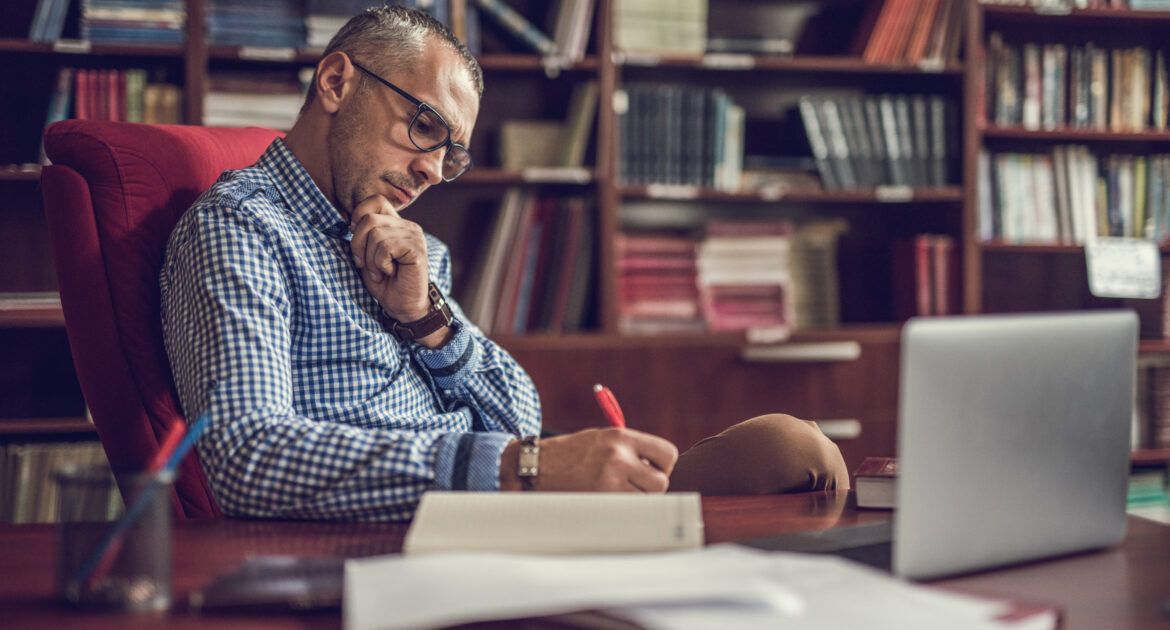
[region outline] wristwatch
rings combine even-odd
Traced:
[[[539,473],[539,457],[540,449],[538,436],[532,435],[521,438],[519,460],[517,473],[523,491],[530,491],[535,490],[535,480]]]
[[[454,319],[452,311],[444,295],[432,281],[428,286],[428,297],[430,301],[431,308],[430,312],[421,318],[412,322],[404,323],[388,317],[384,325],[385,330],[401,341],[411,341],[425,337],[445,327],[451,325]]]

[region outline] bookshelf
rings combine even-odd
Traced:
[[[539,379],[548,424],[559,429],[596,424],[587,394],[590,380],[624,379],[622,390],[647,392],[647,398],[671,399],[661,407],[637,403],[649,425],[684,447],[730,422],[777,409],[812,419],[860,418],[862,437],[843,446],[852,468],[866,455],[893,455],[899,317],[895,314],[891,245],[927,232],[953,239],[959,271],[960,312],[977,313],[1116,305],[1085,295],[1080,245],[999,242],[978,239],[978,157],[981,149],[1049,151],[1054,144],[1084,144],[1124,153],[1170,152],[1170,131],[1031,130],[979,119],[986,41],[992,29],[1022,35],[1040,31],[1070,45],[1091,32],[1117,38],[1170,32],[1170,13],[1079,9],[1056,15],[1036,10],[956,1],[955,11],[963,17],[956,55],[922,62],[870,61],[852,41],[881,0],[823,4],[829,20],[814,21],[808,15],[792,18],[790,3],[709,0],[710,35],[741,35],[755,23],[793,31],[792,21],[805,20],[810,42],[794,37],[795,51],[789,54],[647,52],[622,48],[616,22],[617,0],[597,0],[584,59],[556,70],[486,19],[479,58],[487,85],[472,151],[477,167],[457,183],[437,187],[419,200],[413,218],[452,247],[456,298],[468,295],[499,209],[500,198],[511,187],[556,198],[585,197],[595,225],[592,292],[584,329],[568,334],[502,334],[498,338]],[[854,341],[862,347],[861,358],[846,365],[748,365],[740,355],[751,343],[744,333],[632,335],[621,334],[620,254],[616,236],[639,227],[639,216],[697,216],[697,219],[844,220],[850,228],[839,243],[840,323],[822,329],[796,330],[791,340],[811,343]],[[807,94],[816,97],[939,96],[953,107],[957,122],[948,148],[951,174],[944,186],[879,185],[858,190],[765,184],[750,190],[626,181],[622,179],[622,115],[615,104],[637,84],[671,84],[694,90],[722,90],[746,110],[748,153],[794,144],[792,120],[784,112]],[[39,218],[38,169],[2,166],[33,162],[57,68],[142,68],[183,90],[181,118],[188,125],[206,120],[203,95],[219,72],[257,72],[290,75],[317,62],[320,49],[215,45],[203,36],[209,0],[186,0],[186,41],[181,45],[87,44],[78,38],[76,15],[69,17],[61,43],[35,43],[26,38],[35,0],[0,5],[0,62],[8,62],[18,74],[0,93],[6,104],[0,136],[15,140],[0,147],[0,236],[20,235],[20,253],[0,251],[0,294],[56,290],[42,219]],[[513,119],[562,119],[576,85],[597,81],[598,107],[583,171],[572,175],[505,169],[497,158],[502,125]],[[71,370],[59,308],[0,309],[0,336],[34,331],[39,339],[53,338],[40,362]],[[5,440],[22,434],[55,433],[38,419],[79,417],[82,410],[43,409],[31,414],[28,399],[2,434]],[[546,24],[557,4],[537,0],[507,0],[534,24]],[[706,398],[721,378],[716,366],[753,386],[732,385],[742,402],[721,394]],[[684,427],[670,417],[690,409],[707,410]],[[1143,342],[1143,353],[1170,352],[1165,344]],[[45,341],[20,342],[28,350]]]

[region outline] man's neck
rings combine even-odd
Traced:
[[[338,203],[332,187],[332,176],[325,151],[312,151],[309,147],[325,147],[327,131],[312,123],[302,117],[286,135],[284,141],[286,146],[303,167],[322,193],[343,218],[348,219]]]

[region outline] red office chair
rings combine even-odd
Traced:
[[[45,151],[54,164],[43,169],[41,184],[69,342],[82,390],[110,464],[115,471],[141,470],[155,453],[168,425],[183,417],[164,348],[160,314],[159,274],[168,238],[178,219],[201,193],[212,185],[223,171],[253,164],[279,132],[267,129],[230,129],[70,120],[52,125],[45,133]],[[175,516],[191,518],[222,516],[197,459],[189,456],[180,467],[173,504]]]

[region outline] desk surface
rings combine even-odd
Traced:
[[[1061,605],[1066,629],[1168,628],[1170,620],[1162,611],[1162,602],[1170,598],[1170,527],[1131,517],[1126,541],[1118,548],[937,582],[957,591]],[[184,612],[152,615],[96,614],[69,610],[58,606],[53,598],[55,528],[51,525],[0,525],[0,624],[7,628],[116,628],[120,630],[165,626],[181,628],[339,628],[340,614],[193,617]],[[285,554],[364,556],[399,551],[407,525],[222,520],[177,523],[173,541],[173,588],[176,602],[184,602],[188,593],[219,574],[231,570],[248,555]],[[703,499],[703,509],[708,544],[888,519],[889,512],[855,510],[847,492],[757,497],[724,497]]]

